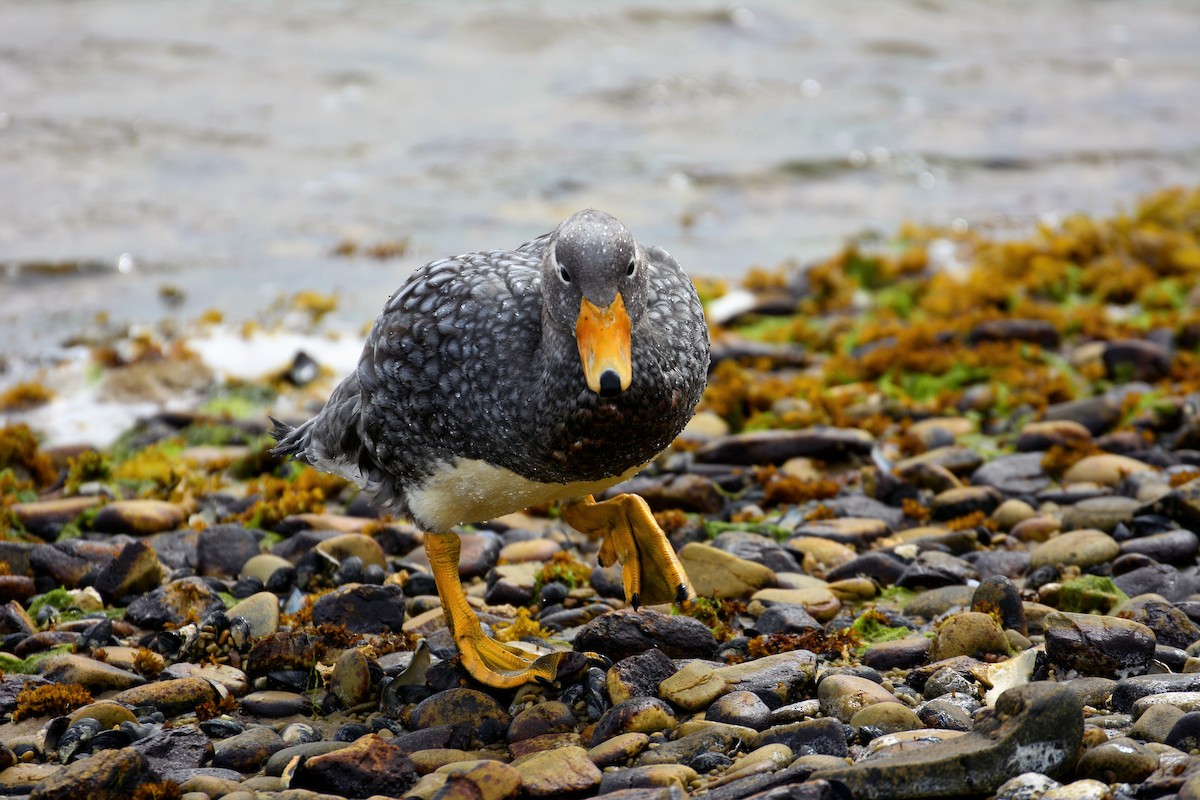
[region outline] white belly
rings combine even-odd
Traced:
[[[417,523],[433,531],[447,531],[455,525],[482,522],[538,504],[598,493],[631,477],[647,465],[639,465],[621,475],[596,481],[584,481],[565,485],[541,483],[524,478],[506,469],[488,464],[479,460],[459,459],[454,466],[442,462],[434,474],[418,488],[406,492],[406,501]]]

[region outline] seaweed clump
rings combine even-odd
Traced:
[[[56,480],[58,474],[49,455],[41,452],[37,438],[33,431],[25,424],[15,424],[0,429],[0,471],[11,468],[18,477],[24,477],[35,482],[39,486],[48,486]]]
[[[12,715],[13,721],[40,716],[60,716],[92,702],[92,696],[86,688],[76,683],[54,683],[35,687],[26,686],[17,694],[16,707]]]

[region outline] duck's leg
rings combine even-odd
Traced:
[[[455,533],[426,533],[424,542],[447,623],[459,650],[462,663],[472,677],[484,684],[498,688],[512,688],[531,681],[546,683],[554,681],[564,653],[554,653],[537,657],[485,636],[477,617],[469,605],[459,577],[460,540]]]
[[[671,602],[683,603],[695,596],[683,568],[663,531],[658,525],[644,499],[634,494],[620,494],[608,500],[597,502],[589,495],[564,503],[561,509],[563,520],[581,532],[604,535],[599,554],[599,562],[606,567],[618,562],[622,565],[626,598],[635,608],[644,603],[649,605]]]

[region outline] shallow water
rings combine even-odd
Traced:
[[[355,327],[370,319],[411,268],[438,255],[519,244],[580,207],[599,206],[620,216],[640,238],[667,246],[693,274],[736,275],[750,265],[810,260],[863,228],[891,229],[902,220],[979,225],[1018,224],[1075,210],[1111,213],[1153,187],[1200,181],[1200,8],[1191,0],[980,0],[706,3],[653,1],[594,4],[535,2],[375,3],[110,0],[7,2],[0,14],[0,260],[0,336],[7,354],[50,350],[99,310],[121,321],[193,316],[215,306],[235,319],[249,317],[280,294],[303,286],[340,294],[339,322]],[[343,239],[367,245],[408,237],[406,256],[385,262],[331,256]],[[157,298],[164,283],[182,290],[184,303],[170,309]],[[65,262],[61,275],[30,266]]]

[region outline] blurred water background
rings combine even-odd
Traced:
[[[7,0],[0,7],[0,336],[8,354],[51,349],[100,311],[119,321],[193,316],[216,307],[233,320],[250,317],[281,294],[305,287],[338,294],[338,320],[356,327],[371,319],[413,266],[440,255],[520,244],[580,207],[597,206],[618,215],[641,239],[668,247],[693,274],[736,276],[752,265],[803,264],[864,229],[894,230],[901,221],[1015,227],[1078,210],[1107,213],[1131,206],[1139,192],[1200,179],[1200,5],[1193,0],[755,0],[744,5],[686,0],[618,0],[607,2],[282,2],[219,0]],[[406,241],[404,257],[385,261],[332,254],[345,240],[363,245]]]

